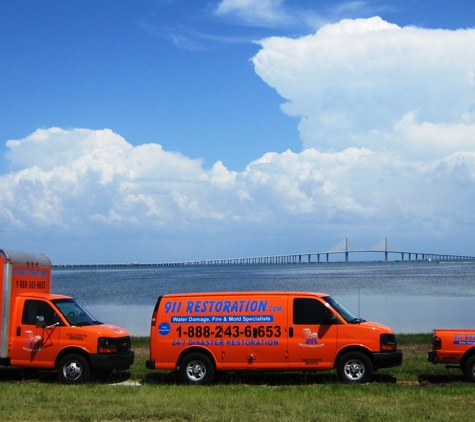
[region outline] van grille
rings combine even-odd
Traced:
[[[131,350],[131,340],[129,336],[125,337],[119,338],[117,340],[117,351],[118,353],[122,353],[127,352]]]

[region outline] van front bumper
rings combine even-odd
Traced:
[[[374,362],[375,368],[387,368],[402,365],[403,352],[399,349],[394,352],[373,353]]]
[[[119,354],[94,354],[90,355],[91,369],[94,370],[101,370],[105,371],[112,370],[126,370],[133,364],[134,360],[134,354],[133,350],[128,352]]]

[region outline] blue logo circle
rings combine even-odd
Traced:
[[[163,322],[159,325],[158,330],[161,335],[167,335],[169,334],[171,329],[170,325],[167,322]]]

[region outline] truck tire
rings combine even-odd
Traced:
[[[466,361],[462,369],[464,374],[469,381],[474,382],[475,382],[475,355],[473,355]]]
[[[205,355],[201,353],[191,353],[182,359],[179,370],[182,380],[186,383],[200,385],[208,384],[213,378],[215,370],[214,366],[210,359]]]
[[[88,379],[90,374],[89,365],[86,359],[82,356],[78,354],[68,354],[63,357],[59,362],[57,367],[58,377],[61,383],[68,384],[77,384],[84,383]]]
[[[346,353],[340,357],[337,363],[337,374],[340,380],[347,383],[361,383],[369,381],[371,379],[373,372],[373,366],[371,361],[364,353],[355,351]]]

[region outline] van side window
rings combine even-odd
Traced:
[[[308,298],[295,298],[293,302],[293,324],[298,325],[325,325],[325,316],[326,306],[317,300]]]
[[[52,325],[56,323],[61,321],[57,314],[49,304],[45,302],[37,300],[26,300],[23,312],[22,319],[22,324],[27,325],[36,325],[36,316],[43,316],[45,321],[46,325]]]

